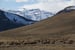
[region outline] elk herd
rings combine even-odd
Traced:
[[[75,42],[74,40],[70,40],[60,39],[41,39],[35,40],[31,39],[33,40],[11,40],[7,41],[9,40],[4,41],[0,40],[0,46],[20,46],[31,45],[44,44],[50,44],[48,45],[53,44],[74,44]]]

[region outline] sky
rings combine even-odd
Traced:
[[[75,0],[0,0],[0,9],[13,10],[23,10],[23,8],[30,9],[38,9],[36,8],[43,10],[52,12],[56,12],[61,10],[68,6],[74,6],[75,4],[74,5],[75,1]]]

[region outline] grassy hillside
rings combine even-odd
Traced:
[[[6,35],[6,36],[10,36],[12,34],[12,35],[17,35],[18,36],[19,35],[19,36],[22,36],[22,35],[24,36],[25,34],[43,34],[44,35],[44,34],[56,34],[57,33],[58,34],[59,33],[59,34],[64,34],[64,33],[67,34],[66,32],[71,32],[71,35],[74,31],[75,30],[75,23],[74,22],[75,22],[75,11],[69,12],[68,13],[62,13],[55,16],[54,17],[45,20],[28,26],[22,27],[17,29],[13,29],[13,30],[5,31],[0,33],[1,34],[0,36],[2,35],[3,36],[4,35],[5,36]],[[6,34],[7,34],[7,35]]]
[[[8,42],[14,41],[14,42],[16,41],[20,43],[19,45],[24,44],[25,46],[27,43],[28,45],[32,45],[34,44],[38,46],[37,48],[40,48],[41,45],[41,43],[43,46],[41,47],[43,49],[42,47],[44,47],[44,48],[46,47],[47,49],[44,50],[48,50],[48,49],[53,50],[53,49],[51,49],[53,47],[53,45],[60,49],[60,50],[66,50],[66,49],[69,49],[70,50],[71,48],[70,47],[72,47],[72,46],[75,47],[75,11],[72,11],[65,13],[63,12],[63,13],[58,14],[53,17],[34,24],[36,24],[28,25],[29,26],[21,27],[21,28],[13,29],[13,30],[8,30],[8,31],[0,32],[0,39],[1,39],[1,41],[7,42],[8,41]],[[42,44],[49,44],[46,46]],[[35,50],[31,48],[32,50]],[[65,46],[64,44],[66,44]],[[55,48],[54,50],[56,50]],[[38,49],[41,50],[41,49]],[[52,45],[52,44],[54,44]],[[61,46],[59,47],[59,46]],[[66,47],[66,46],[68,46]],[[48,48],[48,47],[50,47]],[[20,42],[19,41],[20,41]],[[39,46],[40,45],[40,46]],[[30,47],[29,48],[30,48]],[[24,49],[24,48],[23,48]],[[70,49],[69,49],[70,48]],[[28,50],[28,49],[27,49]],[[37,49],[36,49],[37,50]],[[57,50],[58,50],[58,49]],[[74,50],[74,49],[73,50]]]

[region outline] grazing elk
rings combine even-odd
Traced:
[[[56,42],[56,40],[52,40],[51,43],[51,44],[55,44]]]
[[[50,44],[50,40],[48,39],[44,40],[42,40],[41,43],[44,44]]]
[[[26,45],[32,44],[30,45],[34,44],[37,44],[37,41],[29,41],[25,42],[24,40],[23,44]]]
[[[75,41],[71,40],[68,40],[68,44],[74,44]]]
[[[0,45],[3,45],[4,43],[5,42],[0,42]]]
[[[21,43],[17,41],[18,42],[13,41],[9,43],[10,46],[17,45],[21,45]]]

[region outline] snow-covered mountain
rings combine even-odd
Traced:
[[[75,6],[69,6],[67,7],[57,13],[66,12],[64,13],[68,12],[73,11],[75,10]]]
[[[21,11],[15,10],[6,10],[6,12],[11,12],[9,13],[17,14],[21,16],[25,16],[22,14],[25,14]]]
[[[75,10],[75,6],[70,6],[64,9],[68,10]]]
[[[35,22],[37,21],[30,20],[23,17],[22,16],[11,13],[1,10],[0,11],[0,31],[6,30],[19,27],[22,26],[31,24]]]
[[[42,10],[38,9],[34,9],[26,10],[26,9],[23,11],[13,11],[11,10],[7,11],[15,14],[17,14],[26,18],[31,20],[38,21],[45,19],[54,15],[53,13]]]
[[[0,11],[0,31],[6,30],[19,27],[22,26],[29,25],[41,20],[45,19],[54,15],[55,14],[53,14],[49,12],[44,11],[39,9],[30,9],[32,10],[19,11],[7,10],[9,11],[1,10]]]
[[[33,23],[33,20],[30,20],[18,15],[6,12],[3,14],[5,14],[7,18],[13,22],[18,23],[16,24],[21,24],[25,25]]]

